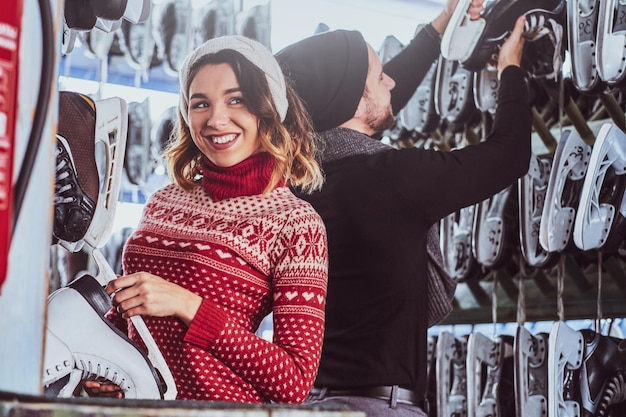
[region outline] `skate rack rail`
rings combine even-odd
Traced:
[[[493,298],[495,294],[497,319],[499,323],[515,322],[517,318],[520,272],[511,275],[507,270],[487,271],[482,278],[458,283],[453,302],[453,312],[440,324],[468,324],[491,323],[493,319]],[[552,109],[532,109],[533,126],[532,143],[533,152],[539,156],[553,154],[562,129],[576,129],[586,143],[592,144],[602,124],[609,122],[626,131],[626,116],[615,97],[608,93],[602,93],[598,96],[602,106],[586,121],[578,106],[571,98],[564,102],[561,126],[548,126],[545,122]],[[596,319],[598,315],[597,305],[599,272],[596,252],[578,255],[561,254],[564,267],[564,281],[562,297],[565,319]],[[547,321],[558,320],[558,298],[557,267],[545,270],[532,268],[523,279],[527,321]],[[616,255],[603,254],[602,263],[601,307],[603,318],[626,318],[626,260]],[[494,274],[497,279],[494,293]]]

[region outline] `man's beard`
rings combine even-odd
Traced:
[[[368,127],[372,130],[377,134],[379,134],[388,129],[392,128],[395,124],[395,117],[392,112],[391,106],[389,106],[385,109],[385,113],[383,114],[379,111],[375,111],[381,109],[371,106],[367,106],[368,116],[366,120]]]

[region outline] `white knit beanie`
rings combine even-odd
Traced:
[[[179,71],[180,92],[179,97],[179,108],[185,122],[189,127],[188,112],[189,100],[187,87],[189,80],[190,70],[198,59],[206,55],[229,49],[239,52],[247,59],[265,73],[274,104],[282,121],[284,121],[288,107],[284,76],[278,63],[267,47],[257,41],[241,36],[235,35],[212,38],[196,48],[186,57]]]

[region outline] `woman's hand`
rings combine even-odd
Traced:
[[[520,16],[516,21],[513,30],[501,47],[498,56],[498,61],[497,65],[498,71],[498,79],[503,71],[507,66],[513,65],[519,67],[521,64],[524,42],[523,33],[525,21],[525,16]]]
[[[109,398],[125,398],[122,390],[119,386],[112,383],[99,382],[95,381],[84,380],[81,384],[83,389],[90,397]]]
[[[109,295],[114,294],[112,302],[125,319],[137,315],[147,315],[159,317],[175,317],[181,320],[188,327],[201,305],[202,298],[178,285],[146,272],[140,272],[120,277],[108,283],[106,290]]]

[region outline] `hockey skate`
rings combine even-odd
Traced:
[[[231,35],[235,34],[235,9],[233,0],[218,0],[205,3],[198,12],[193,14],[192,27],[194,47],[198,46],[210,39],[221,36]]]
[[[441,45],[442,55],[447,59],[460,61],[465,68],[471,71],[481,71],[490,60],[497,59],[498,50],[512,29],[517,18],[522,15],[535,15],[546,21],[552,20],[564,26],[566,9],[564,0],[534,0],[530,1],[514,0],[495,0],[487,3],[480,17],[475,20],[470,20],[467,13],[472,0],[461,0],[457,6],[443,35]],[[530,36],[531,40],[537,40],[538,36]]]
[[[446,270],[451,277],[460,282],[473,278],[478,272],[479,266],[474,256],[472,249],[472,230],[476,205],[471,205],[447,216],[442,219],[440,229],[441,231],[440,244]]]
[[[438,336],[436,350],[437,406],[437,415],[440,417],[467,417],[467,373],[466,368],[467,346],[467,337],[456,338],[451,332],[442,331]]]
[[[612,124],[606,122],[601,128],[594,143],[582,189],[580,200],[574,224],[573,239],[577,247],[585,251],[594,249],[606,252],[615,252],[626,236],[626,201],[624,201],[624,192],[626,185],[626,143],[626,134]]]
[[[440,120],[435,108],[434,101],[434,96],[436,76],[437,62],[434,62],[408,103],[400,112],[400,120],[406,130],[411,131],[415,131],[422,135],[427,136],[434,132],[439,124]]]
[[[540,223],[539,240],[542,247],[549,252],[560,252],[572,250],[575,246],[573,242],[572,233],[581,190],[592,148],[584,142],[576,131],[568,129],[563,131],[554,156]]]
[[[150,20],[142,23],[135,24],[126,20],[122,20],[121,28],[118,32],[118,37],[120,48],[129,66],[143,74],[151,68],[159,60],[154,57],[156,57],[156,43],[152,34],[152,25]]]
[[[497,71],[485,67],[481,70],[474,73],[474,101],[477,108],[482,112],[488,112],[492,114],[495,114],[497,103],[497,99],[499,83],[497,76]]]
[[[499,336],[491,339],[480,333],[472,333],[469,337],[467,351],[467,399],[468,417],[506,417],[515,415],[513,392],[513,336]]]
[[[568,21],[569,25],[568,34],[568,45],[570,54],[572,79],[574,87],[582,93],[589,94],[596,94],[603,90],[605,86],[598,73],[598,68],[596,63],[597,33],[599,13],[601,6],[600,0],[570,0],[567,2],[568,8]]]
[[[548,268],[554,265],[558,258],[556,253],[546,251],[539,243],[537,231],[540,229],[540,223],[545,200],[552,161],[547,158],[540,158],[534,155],[531,158],[529,172],[518,181],[520,240],[521,252],[524,259],[529,266],[540,268]]]
[[[155,23],[156,27],[155,36],[159,57],[163,62],[163,69],[169,76],[178,77],[178,71],[185,57],[192,47],[193,43],[192,25],[189,24],[192,14],[192,9],[191,0],[167,0],[160,4]]]
[[[54,233],[60,244],[73,253],[82,250],[92,256],[99,271],[93,279],[98,282],[100,289],[117,277],[99,250],[110,237],[122,174],[127,134],[128,113],[125,102],[118,97],[95,101],[77,93],[61,92],[58,134],[58,143],[64,146],[57,149],[57,171],[56,175]],[[48,313],[47,333],[54,331],[56,336],[50,336],[51,344],[46,346],[47,363],[64,364],[56,371],[62,371],[66,374],[44,375],[44,385],[57,387],[56,382],[72,373],[72,380],[65,384],[68,388],[57,391],[63,395],[67,394],[77,378],[86,377],[82,373],[85,368],[77,368],[78,360],[67,362],[67,349],[62,349],[63,344],[70,346],[77,339],[83,339],[83,334],[74,334],[78,328],[66,322],[63,314]],[[148,357],[154,367],[158,369],[167,387],[163,399],[175,399],[176,390],[172,375],[145,324],[140,316],[135,316],[131,319],[148,350]],[[65,287],[53,292],[49,298],[49,303],[56,299],[58,293],[67,294],[59,298],[74,297]],[[114,383],[123,382],[110,374],[104,375],[98,372],[106,370],[106,365],[97,371],[86,369],[102,378],[106,376]],[[70,220],[75,224],[80,233],[61,226]],[[63,307],[64,314],[76,313],[68,307]],[[74,307],[80,312],[85,306],[79,304]],[[136,392],[128,389],[129,395]]]
[[[455,125],[462,125],[469,124],[478,114],[472,95],[473,87],[473,76],[471,72],[465,69],[456,61],[447,60],[440,55],[437,69],[435,89],[435,108],[440,117]]]
[[[553,325],[550,331],[548,347],[548,416],[553,417],[581,417],[580,404],[575,400],[579,370],[583,361],[584,343],[582,333],[572,330],[565,322],[557,321]]]
[[[515,405],[518,416],[547,416],[548,402],[548,333],[540,333],[535,336],[519,324],[514,341],[515,385]]]
[[[141,102],[131,102],[128,106],[128,113],[129,121],[124,166],[126,177],[132,185],[143,186],[146,182],[149,175],[152,171],[152,166],[153,162],[151,153],[149,152],[151,144],[150,132],[151,126],[149,104],[148,98]]]
[[[235,33],[253,39],[271,49],[271,17],[270,2],[253,6],[246,10],[238,12],[235,18]]]
[[[518,211],[517,194],[511,185],[488,199],[478,204],[475,213],[472,237],[472,246],[474,255],[478,263],[490,269],[500,269],[510,262],[515,240],[515,236],[518,232]]]
[[[626,61],[624,58],[624,45],[626,45],[626,26],[622,16],[624,12],[624,5],[622,0],[607,0],[600,2],[600,9],[598,17],[596,56],[599,77],[610,86],[615,87],[623,87],[626,74]]]
[[[550,365],[549,371],[554,367],[556,372],[555,376],[554,387],[552,387],[552,376],[549,380],[549,402],[550,411],[558,413],[553,415],[560,417],[604,417],[610,415],[611,408],[623,404],[626,399],[626,363],[620,351],[620,345],[622,341],[616,338],[602,335],[590,329],[584,329],[577,332],[568,327],[563,322],[555,323],[558,328],[555,332],[556,336],[553,349],[552,330],[550,337],[550,349],[549,353]],[[550,401],[551,395],[555,401]]]

